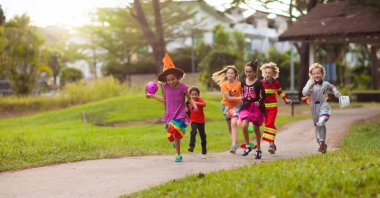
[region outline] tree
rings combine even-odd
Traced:
[[[21,16],[17,16],[5,24],[4,34],[7,39],[7,43],[2,54],[0,63],[2,67],[4,67],[6,76],[9,81],[11,88],[15,91],[17,95],[28,95],[32,90],[40,73],[43,71],[50,73],[50,69],[40,61],[40,48],[43,44],[43,40],[41,34],[36,27],[30,25],[30,21],[29,16],[23,15]]]
[[[168,42],[164,39],[169,37],[169,41],[187,35],[186,31],[183,31],[188,24],[183,22],[192,19],[196,12],[189,12],[189,7],[180,5],[175,2],[169,1],[162,3],[158,0],[152,0],[152,11],[146,7],[143,7],[149,4],[143,4],[138,0],[134,0],[133,7],[131,7],[132,12],[132,16],[136,19],[142,31],[147,42],[152,49],[155,63],[156,71],[157,74],[162,71],[161,67],[162,59],[165,53],[166,49],[166,44]],[[188,32],[192,30],[187,29]],[[161,18],[163,14],[164,18]],[[166,33],[167,37],[164,37]],[[160,13],[163,12],[164,14]]]
[[[1,58],[7,41],[4,35],[4,31],[5,17],[4,13],[1,6],[0,4],[0,56]],[[0,76],[3,72],[4,70],[4,67],[0,67]]]
[[[81,79],[83,78],[83,74],[81,70],[71,67],[67,67],[63,69],[60,78],[60,83],[63,87],[67,82],[71,83],[72,82],[76,82]]]

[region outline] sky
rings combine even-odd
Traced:
[[[65,27],[72,27],[84,25],[90,21],[89,13],[99,7],[126,7],[131,0],[0,0],[0,4],[5,12],[6,20],[10,19],[17,15],[27,14],[30,17],[33,24],[42,27],[53,25],[57,25]],[[221,10],[229,5],[229,0],[205,0],[210,4]],[[273,5],[275,9],[279,10],[282,5]],[[245,7],[249,9],[257,6],[253,5],[250,7]]]

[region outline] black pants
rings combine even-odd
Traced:
[[[205,124],[206,123],[202,123],[192,122],[191,125],[191,131],[190,142],[189,146],[190,148],[194,148],[195,146],[197,130],[198,130],[201,138],[201,142],[202,148],[206,148],[207,141],[206,141]]]

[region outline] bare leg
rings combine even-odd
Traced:
[[[231,136],[231,120],[227,120],[228,129]]]
[[[237,123],[238,119],[237,117],[233,117],[231,120],[231,135],[232,145],[236,145],[237,144],[238,128]]]
[[[176,152],[179,156],[180,154],[180,140],[174,137],[174,139],[176,150]]]
[[[261,135],[259,127],[261,126],[255,125],[254,126],[254,130],[256,135],[256,139],[257,149],[258,149],[262,148],[260,147],[261,139]]]
[[[247,120],[243,120],[242,123],[242,129],[245,142],[248,147],[249,145],[249,137],[248,128],[248,124],[249,124]]]

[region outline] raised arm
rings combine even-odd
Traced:
[[[192,104],[194,111],[198,111],[198,108],[196,103],[191,97],[190,95],[186,90],[185,95],[187,98],[189,102],[190,100],[191,105]]]
[[[308,80],[308,81],[302,91],[303,96],[310,96],[313,90],[314,84],[315,84],[312,80]]]

